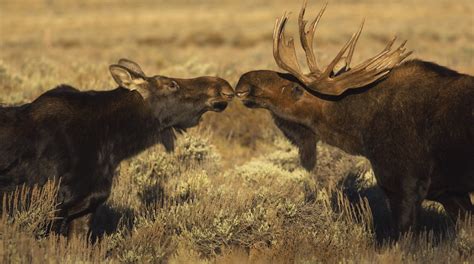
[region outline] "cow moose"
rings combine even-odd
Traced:
[[[118,63],[110,66],[110,71],[119,88],[107,91],[80,91],[68,85],[61,85],[44,93],[31,103],[19,106],[0,108],[0,194],[13,190],[19,185],[42,185],[49,179],[60,180],[58,195],[58,216],[61,220],[54,224],[53,230],[62,234],[68,234],[68,225],[75,219],[92,212],[109,197],[115,170],[121,161],[130,157],[157,143],[162,143],[168,152],[174,149],[175,133],[197,125],[203,114],[208,111],[222,112],[233,97],[233,90],[227,81],[216,77],[201,77],[190,79],[180,79],[156,75],[151,77],[147,76],[136,63],[122,58]]]
[[[402,62],[411,52],[405,52],[404,43],[398,48],[391,51],[395,38],[379,54],[354,67],[349,66],[355,46],[362,30],[362,25],[325,69],[320,69],[313,50],[313,39],[315,30],[324,11],[324,6],[308,28],[304,17],[306,0],[299,15],[299,27],[300,41],[305,52],[310,74],[304,74],[299,66],[292,38],[287,38],[283,32],[289,17],[286,13],[276,21],[273,38],[273,55],[279,67],[289,73],[283,73],[267,70],[250,71],[242,75],[235,89],[236,94],[246,107],[269,109],[276,125],[291,142],[299,148],[300,162],[306,170],[312,170],[316,162],[315,144],[318,138],[351,154],[365,156],[371,163],[377,182],[388,198],[396,233],[404,232],[413,227],[423,199],[434,200],[442,204],[450,216],[456,218],[461,213],[474,212],[469,193],[474,191],[474,77],[428,62],[416,59]]]

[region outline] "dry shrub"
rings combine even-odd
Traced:
[[[91,245],[89,240],[84,237],[74,237],[69,239],[52,235],[42,240],[38,240],[31,237],[31,234],[19,233],[12,233],[9,240],[2,237],[2,242],[0,245],[0,260],[4,263],[65,263],[108,263],[113,261],[106,259],[106,250],[101,244]]]
[[[44,186],[40,187],[36,186],[30,187],[23,185],[12,192],[3,194],[2,209],[2,222],[0,234],[4,234],[8,233],[12,230],[33,234],[37,237],[43,236],[50,230],[48,230],[55,218],[57,190],[58,190],[57,184],[53,182],[47,182]]]
[[[113,254],[116,259],[122,263],[165,263],[174,252],[176,245],[173,240],[173,235],[167,227],[165,222],[156,221],[144,216],[140,216],[135,221],[133,229],[128,231],[120,231],[112,235],[109,240],[111,243],[107,244],[109,254]]]
[[[2,213],[0,221],[0,259],[2,263],[55,263],[100,262],[106,261],[105,256],[106,251],[99,245],[92,245],[86,237],[71,237],[68,241],[65,237],[61,237],[53,234],[45,235],[49,233],[55,214],[56,199],[58,188],[57,182],[47,182],[44,186],[24,187],[18,188],[11,193],[4,194],[2,206]]]
[[[428,231],[415,234],[413,233],[408,233],[398,241],[388,243],[379,250],[379,254],[373,254],[370,252],[365,252],[364,256],[360,259],[377,262],[392,263],[452,263],[472,263],[474,260],[474,223],[471,215],[465,219],[460,219],[457,224],[454,230],[440,241],[438,236],[432,231]]]
[[[191,166],[195,164],[215,165],[219,164],[221,157],[216,151],[214,146],[210,144],[208,139],[203,132],[198,132],[193,136],[186,134],[182,136],[176,150],[176,158],[180,161],[182,166]]]
[[[178,182],[172,180],[171,191],[188,197],[187,202],[177,204],[171,203],[147,215],[157,217],[151,221],[155,224],[163,223],[169,231],[163,232],[172,235],[180,248],[188,248],[201,257],[216,257],[228,248],[242,248],[248,250],[263,249],[270,250],[273,259],[281,258],[281,254],[290,255],[294,258],[303,254],[310,247],[316,246],[324,249],[317,256],[323,258],[330,252],[338,252],[339,257],[352,254],[346,249],[351,248],[350,239],[357,238],[361,247],[368,247],[371,234],[366,223],[358,223],[348,202],[341,202],[339,210],[333,210],[328,199],[309,202],[305,199],[311,179],[309,174],[297,167],[297,151],[288,144],[288,142],[276,142],[280,149],[269,156],[261,157],[221,174],[208,174],[202,171],[181,173]],[[288,157],[295,164],[290,164],[287,159],[282,157]],[[138,228],[134,232],[148,232]],[[308,244],[308,248],[300,246]]]
[[[275,260],[279,259],[290,260],[309,254],[311,248],[316,247],[322,249],[310,254],[312,259],[322,259],[328,257],[329,252],[337,252],[337,257],[350,256],[360,248],[351,246],[351,239],[357,238],[361,247],[368,247],[371,243],[370,218],[366,222],[356,217],[353,208],[341,194],[341,201],[337,209],[332,206],[329,197],[310,200],[306,198],[315,194],[311,176],[298,166],[297,152],[286,140],[278,139],[275,143],[277,150],[270,155],[263,156],[224,172],[217,169],[218,156],[213,147],[206,143],[206,139],[191,133],[180,139],[175,155],[169,155],[153,150],[131,161],[118,180],[131,177],[137,190],[133,194],[140,197],[141,191],[150,187],[160,191],[160,202],[150,203],[143,199],[133,200],[135,218],[132,227],[119,229],[110,239],[113,243],[109,248],[112,255],[125,262],[162,262],[168,260],[172,255],[175,260],[186,257],[178,252],[193,252],[194,257],[214,258],[227,252],[229,248],[236,249],[243,249],[247,252],[265,251],[269,258]],[[113,196],[108,204],[113,205],[118,196]]]

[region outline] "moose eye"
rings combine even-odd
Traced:
[[[297,99],[303,95],[303,90],[298,86],[294,86],[291,91],[292,94],[294,98],[298,98]]]
[[[179,85],[174,81],[171,81],[168,86],[170,90],[171,90],[175,91],[179,89]]]

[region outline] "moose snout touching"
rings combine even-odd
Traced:
[[[214,98],[211,99],[209,103],[211,110],[211,111],[220,112],[224,111],[227,107],[229,102],[233,99],[234,95],[234,91],[229,83],[225,80],[219,78],[215,78],[216,91],[218,95]]]
[[[241,81],[239,81],[236,86],[235,91],[236,97],[240,100],[245,104],[247,97],[250,93],[250,86],[248,85],[243,85]]]
[[[244,76],[242,76],[236,86],[235,91],[237,97],[246,107],[251,108],[257,108],[263,106],[255,101],[256,97],[252,96],[252,92],[255,92],[255,89],[252,89],[252,87],[251,83],[247,80],[249,78],[244,78]]]
[[[238,84],[236,87],[236,96],[240,99],[245,99],[248,94],[249,96],[250,91],[250,87],[249,86],[245,86],[241,85]]]

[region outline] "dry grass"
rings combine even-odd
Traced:
[[[57,236],[44,236],[54,209],[55,184],[31,191],[19,190],[14,197],[4,203],[0,225],[0,258],[3,263],[125,262],[130,263],[153,262],[235,263],[385,262],[391,263],[474,262],[474,223],[470,218],[454,226],[437,203],[426,203],[422,214],[422,231],[407,236],[396,243],[385,241],[388,212],[381,190],[377,188],[366,160],[348,155],[324,144],[318,144],[318,167],[311,175],[299,168],[296,152],[274,127],[265,111],[251,111],[234,102],[223,114],[208,113],[202,124],[181,139],[176,153],[168,156],[158,146],[122,164],[110,199],[89,221],[94,245],[84,233],[74,237],[68,242]],[[0,1],[0,104],[17,104],[28,102],[59,83],[67,83],[83,89],[109,89],[115,87],[106,67],[122,56],[137,60],[148,73],[184,77],[203,75],[217,75],[235,83],[244,71],[265,68],[276,69],[271,54],[271,36],[274,19],[285,10],[298,11],[299,3],[288,1],[172,1],[52,1]],[[354,30],[363,17],[367,17],[366,27],[355,55],[357,61],[374,54],[394,33],[407,40],[416,57],[437,62],[462,72],[474,74],[474,4],[469,0],[408,1],[333,0],[317,34],[318,56],[326,63]],[[315,12],[321,3],[312,2],[311,9]],[[296,34],[294,24],[289,29]]]

